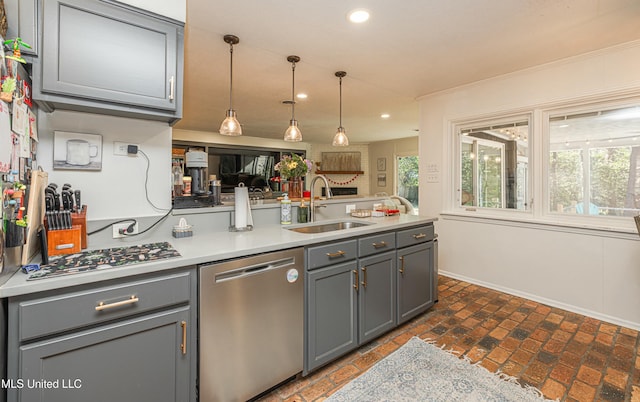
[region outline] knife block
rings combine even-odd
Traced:
[[[73,225],[71,229],[53,230],[49,230],[47,233],[47,247],[49,256],[65,254],[71,254],[81,252],[81,234],[82,230],[80,225]]]
[[[72,227],[78,226],[80,229],[80,242],[79,242],[81,249],[86,249],[88,241],[87,238],[87,231],[86,218],[87,206],[83,205],[80,212],[74,213],[71,214],[72,222]],[[44,222],[47,230],[47,234],[48,244],[50,244],[49,240],[53,235],[55,238],[55,233],[59,232],[63,232],[66,230],[49,230],[49,227],[46,216]],[[48,255],[56,255],[51,253]],[[65,254],[63,253],[57,253],[60,254]]]

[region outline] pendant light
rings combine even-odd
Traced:
[[[233,45],[238,44],[240,39],[234,35],[224,35],[224,41],[230,45],[230,91],[229,99],[230,97],[229,109],[226,113],[226,117],[220,126],[219,133],[223,135],[232,136],[238,136],[242,135],[242,129],[240,124],[236,118],[236,113],[232,106],[232,95],[233,73]]]
[[[335,135],[333,139],[332,146],[349,146],[349,141],[344,128],[342,126],[342,78],[346,76],[346,72],[342,71],[335,72],[335,76],[339,77],[340,87],[340,124]]]
[[[300,61],[300,57],[293,55],[287,57],[287,61],[289,61],[292,65],[292,95],[290,103],[292,107],[292,115],[289,126],[286,130],[284,134],[284,141],[295,142],[302,141],[302,135],[300,130],[298,127],[298,123],[295,119],[295,67],[296,63]]]

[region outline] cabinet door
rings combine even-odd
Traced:
[[[357,267],[356,261],[345,263],[307,272],[307,281],[308,295],[306,321],[307,332],[305,338],[305,374],[357,347],[357,293],[355,288]]]
[[[174,111],[176,110],[175,91],[177,83],[177,60],[178,38],[182,36],[180,26],[158,18],[154,18],[107,2],[92,0],[48,0],[43,2],[42,60],[33,61],[41,64],[38,73],[43,75],[39,89],[44,93],[64,95],[86,99]]]
[[[4,0],[5,9],[8,23],[8,28],[4,39],[11,39],[19,37],[26,43],[30,45],[31,49],[25,48],[21,48],[21,53],[25,55],[37,55],[37,11],[38,9],[37,4],[38,0]]]
[[[360,282],[359,289],[359,344],[365,343],[377,337],[395,326],[396,304],[396,252],[392,251],[375,256],[364,258],[359,261],[360,272],[359,277]]]
[[[196,330],[186,326],[189,321],[189,306],[146,316],[23,346],[19,349],[20,367],[20,378],[24,380],[24,386],[19,391],[19,400],[26,401],[60,402],[85,401],[183,401],[194,400],[190,395],[189,382],[190,353],[181,347],[184,341],[186,348],[196,347],[185,342],[190,336],[185,331]],[[51,388],[37,386],[33,381],[45,379],[55,382]]]
[[[398,324],[403,323],[425,311],[434,304],[433,295],[433,242],[430,242],[397,250],[398,260],[398,267],[397,271],[398,285]]]

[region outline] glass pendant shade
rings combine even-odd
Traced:
[[[302,134],[298,126],[298,122],[295,119],[295,70],[296,63],[300,61],[300,57],[293,55],[287,57],[287,61],[292,64],[292,93],[290,101],[286,101],[283,103],[290,103],[292,107],[292,114],[289,127],[286,130],[284,134],[284,141],[291,142],[298,142],[302,141]]]
[[[298,142],[302,141],[302,135],[300,129],[298,128],[298,124],[297,120],[293,119],[292,119],[289,126],[286,130],[284,134],[284,141],[294,142]]]
[[[232,136],[238,136],[242,135],[242,128],[236,117],[236,113],[233,109],[232,99],[233,77],[233,45],[238,44],[239,42],[239,37],[232,35],[225,35],[223,39],[230,47],[230,69],[229,104],[229,108],[226,112],[226,117],[220,127],[219,132],[221,135]]]
[[[332,142],[332,146],[347,146],[349,145],[349,141],[344,128],[343,127],[339,127],[334,137]]]
[[[231,109],[226,111],[226,117],[220,126],[219,133],[223,135],[232,136],[238,136],[242,135],[242,129],[240,124],[236,118],[236,111]]]

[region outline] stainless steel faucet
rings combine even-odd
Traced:
[[[317,175],[311,180],[310,187],[310,199],[309,218],[309,222],[315,222],[315,208],[326,207],[326,205],[315,205],[314,186],[317,179],[322,179],[326,190],[326,198],[328,199],[332,198],[331,192],[327,178],[323,175]]]

